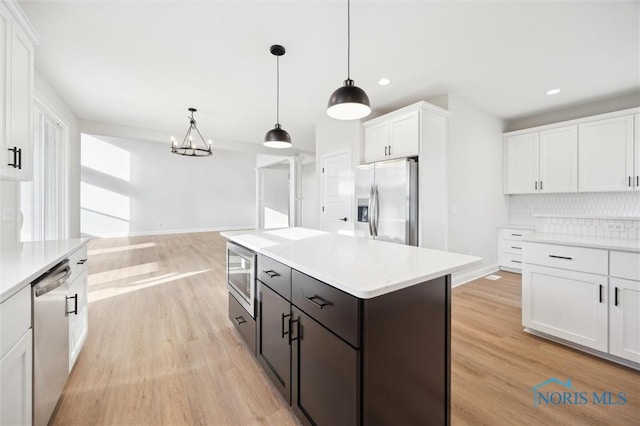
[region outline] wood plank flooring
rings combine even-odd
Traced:
[[[53,421],[58,425],[299,425],[296,417],[274,389],[227,319],[224,240],[216,233],[189,234],[92,240],[89,246],[89,332],[87,341],[71,374]],[[640,373],[524,333],[520,324],[520,276],[501,272],[503,279],[496,281],[481,279],[453,290],[452,358],[452,425],[638,425],[640,409]],[[551,377],[570,378],[578,391],[627,391],[628,403],[618,406],[533,406],[532,387]]]

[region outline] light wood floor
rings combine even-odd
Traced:
[[[223,240],[215,233],[190,234],[93,240],[89,246],[89,335],[72,373],[53,421],[53,425],[172,425],[195,424],[224,425],[298,425],[294,415],[276,392],[227,319],[227,300],[224,276],[225,253]],[[481,279],[453,290],[452,362],[452,425],[587,425],[638,425],[640,409],[640,373],[523,333],[520,323],[520,276],[502,272],[503,279],[496,281]],[[627,391],[628,403],[623,406],[545,406],[533,408],[531,387],[551,377],[572,380],[575,388],[582,391]]]

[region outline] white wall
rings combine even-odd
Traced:
[[[20,218],[19,212],[20,204],[20,182],[5,180],[0,180],[0,250],[6,250],[15,246],[19,240]],[[5,214],[8,214],[5,221]]]
[[[508,222],[508,198],[502,194],[503,164],[502,143],[503,121],[477,108],[452,94],[449,98],[449,108],[451,115],[449,122],[449,133],[447,153],[448,207],[448,251],[479,256],[483,258],[482,264],[471,271],[466,271],[453,276],[454,285],[465,280],[497,269],[497,227]]]
[[[82,134],[82,158],[81,209],[83,234],[102,236],[150,234],[189,231],[251,228],[255,226],[255,154],[220,150],[215,150],[212,157],[192,158],[171,154],[168,143],[164,143]]]
[[[320,229],[320,212],[318,207],[319,203],[318,190],[319,186],[318,182],[318,178],[316,174],[316,162],[305,164],[301,166],[301,194],[302,198],[301,207],[301,226],[307,228]]]

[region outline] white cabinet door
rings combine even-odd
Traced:
[[[8,42],[11,38],[11,17],[8,11],[4,5],[0,3],[0,176],[10,177],[14,172],[7,164],[13,160],[13,154],[7,150],[12,147],[7,142],[8,132],[6,119],[7,113],[7,108],[9,104],[7,86],[9,82],[7,70],[8,58]]]
[[[614,355],[639,363],[640,363],[640,282],[615,278],[610,278],[610,287],[609,306],[610,304],[609,323],[609,352]]]
[[[10,92],[9,96],[10,102],[8,122],[8,136],[7,140],[9,147],[15,146],[22,150],[19,155],[20,169],[14,168],[15,178],[22,180],[31,180],[32,174],[33,160],[32,156],[33,132],[33,113],[32,102],[33,98],[34,62],[33,46],[25,33],[18,25],[14,24],[11,28],[11,47],[9,76],[10,80],[9,88]]]
[[[579,178],[578,191],[583,192],[614,191],[633,190],[632,182],[634,173],[633,167],[634,159],[633,115],[629,115],[596,121],[579,125]]]
[[[369,126],[364,128],[364,162],[369,163],[386,159],[389,139],[389,124],[386,122],[371,126]]]
[[[538,185],[539,175],[538,166],[539,162],[538,157],[538,148],[539,132],[530,133],[511,136],[506,136],[504,146],[505,150],[506,174],[506,194],[521,194],[534,193],[538,192]]]
[[[634,119],[635,123],[634,130],[634,159],[635,181],[635,189],[640,191],[640,114],[635,114]]]
[[[87,272],[85,269],[72,283],[69,290],[69,297],[77,296],[77,313],[73,314],[69,314],[69,372],[72,369],[83,346],[87,336],[88,328],[87,290]],[[70,312],[75,307],[69,306]]]
[[[415,111],[408,114],[392,119],[389,124],[390,128],[390,138],[388,150],[388,158],[399,158],[417,156],[419,153],[419,145],[420,115],[420,111]]]
[[[525,263],[523,267],[522,312],[523,326],[591,348],[602,351],[608,351],[607,321],[608,317],[607,300],[607,277],[540,266],[533,266]]]
[[[0,361],[0,425],[32,425],[32,365],[33,361],[32,350],[32,332],[30,329],[13,348]]]
[[[577,125],[564,127],[539,132],[539,188],[541,192],[552,193],[558,193],[577,192],[578,188],[578,130]]]

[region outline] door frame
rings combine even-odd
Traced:
[[[320,160],[318,164],[318,169],[320,185],[320,198],[319,202],[320,214],[320,226],[321,230],[326,231],[325,226],[325,214],[324,210],[325,192],[325,185],[323,168],[326,159],[343,154],[347,154],[347,158],[351,175],[352,175],[353,189],[351,193],[349,204],[350,205],[349,212],[349,218],[353,232],[355,233],[355,227],[353,219],[355,216],[355,194],[354,167],[352,163],[352,151],[351,147],[347,147],[320,154]]]
[[[38,114],[42,114],[55,122],[59,129],[59,138],[58,145],[59,151],[56,157],[56,165],[58,169],[58,176],[59,180],[55,190],[55,196],[58,201],[58,218],[57,223],[55,223],[57,239],[66,239],[70,237],[71,224],[70,219],[71,214],[70,199],[70,168],[71,164],[70,157],[70,123],[49,102],[37,93],[34,93],[33,106],[33,118],[32,122],[34,126],[41,126],[41,122],[37,119]],[[42,227],[52,224],[45,224],[44,211],[39,214],[34,215],[34,219],[42,219],[42,223],[34,226],[34,230],[38,229],[40,239],[44,237],[45,228]],[[34,194],[33,207],[43,208],[42,200],[35,200],[36,189],[34,184]],[[38,135],[42,136],[41,132],[34,132],[34,151],[35,149],[35,136]],[[41,198],[43,194],[39,194]]]

